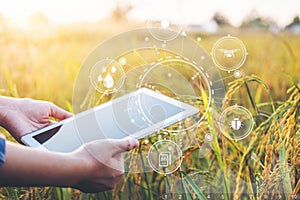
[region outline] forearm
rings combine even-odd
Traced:
[[[17,102],[18,98],[9,97],[5,96],[0,96],[0,105],[8,106],[9,105],[13,105],[15,102],[16,100]]]
[[[37,150],[19,145],[7,141],[6,148],[6,157],[4,165],[0,167],[0,186],[66,186],[70,186],[74,185],[85,176],[85,163],[80,159],[69,154],[56,153]]]
[[[0,96],[0,126],[4,126],[5,124],[5,119],[8,112],[13,109],[15,109],[17,103],[18,105],[19,99],[10,97]]]

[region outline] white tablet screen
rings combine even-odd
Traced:
[[[96,116],[98,124],[108,138],[118,138],[130,135],[133,135],[148,128],[149,127],[159,123],[162,127],[168,125],[166,120],[175,115],[183,113],[183,108],[181,108],[179,104],[171,104],[162,100],[149,95],[150,94],[140,93],[142,94],[132,96],[119,102],[115,102],[110,106],[107,107],[99,112],[96,111]],[[106,126],[109,124],[114,126]],[[176,121],[172,122],[175,123]]]
[[[148,89],[142,88],[137,91],[127,94],[95,107],[91,109],[75,115],[74,117],[67,119],[56,124],[34,132],[23,137],[22,140],[27,145],[32,146],[43,145],[46,149],[56,151],[69,151],[77,148],[84,143],[99,139],[105,139],[109,138],[114,139],[118,139],[130,136],[135,137],[139,139],[148,136],[153,133],[192,115],[198,113],[198,109],[194,107],[161,94]]]
[[[145,137],[158,130],[166,127],[198,112],[196,108],[152,91],[143,89],[136,93],[135,93],[118,98],[112,101],[108,104],[103,105],[94,109],[95,114],[94,118],[89,115],[78,117],[76,120],[77,127],[80,134],[81,139],[85,142],[91,141],[96,139],[111,138],[116,139],[128,136],[134,136],[137,138]],[[92,126],[87,127],[88,122],[90,124],[97,124],[96,132]],[[87,134],[93,132],[95,134]]]

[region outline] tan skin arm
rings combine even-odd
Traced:
[[[71,187],[79,189],[85,192],[98,192],[114,188],[121,178],[124,173],[124,164],[122,152],[128,151],[140,145],[136,139],[128,137],[120,140],[111,140],[111,139],[95,141],[85,144],[75,151],[70,153],[59,153],[43,151],[8,142],[6,144],[6,149],[5,162],[0,168],[0,186],[54,186]],[[48,102],[28,99],[18,99],[6,97],[0,97],[0,125],[4,127],[19,141],[22,135],[53,123],[48,119],[51,117],[61,120],[73,115]]]
[[[0,169],[0,186],[54,186],[71,187],[79,189],[85,192],[98,192],[113,189],[122,177],[124,173],[124,163],[122,153],[138,146],[138,141],[132,138],[126,138],[119,140],[99,140],[86,144],[77,150],[71,153],[56,153],[38,150],[9,142],[7,142],[6,149],[6,159],[4,165]]]
[[[38,150],[20,145],[8,142],[6,144],[6,153],[4,166],[0,167],[0,177],[1,175],[0,184],[2,186],[43,186],[47,185],[64,186],[68,186],[75,185],[76,181],[85,175],[83,172],[87,166],[83,166],[84,162],[81,162],[81,159],[66,154],[52,153]]]

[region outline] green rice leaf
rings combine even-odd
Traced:
[[[186,173],[181,171],[181,173],[185,179],[184,180],[184,184],[188,184],[190,187],[195,193],[200,200],[206,200],[206,198],[204,194],[203,194],[199,188],[195,183]]]

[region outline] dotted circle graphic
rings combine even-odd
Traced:
[[[187,126],[181,126],[178,124],[173,125],[173,126],[182,127],[176,130],[172,128],[172,126],[168,129],[163,129],[166,131],[176,132],[180,132],[195,128],[204,118],[208,110],[209,106],[211,102],[211,91],[210,84],[211,84],[208,80],[208,75],[202,72],[203,68],[197,65],[197,63],[188,59],[181,58],[178,56],[174,58],[170,56],[165,59],[160,59],[158,63],[152,65],[143,75],[139,86],[140,88],[145,87],[150,88],[163,94],[166,94],[181,102],[185,102],[198,108],[201,111],[195,116],[191,117],[184,120],[186,124],[190,124]],[[153,121],[146,116],[145,116],[144,116],[150,124]],[[144,102],[140,101],[137,103],[141,104]],[[188,97],[195,97],[192,99]],[[184,72],[182,71],[184,68]]]
[[[143,127],[147,127],[155,124],[157,117],[153,118],[143,112],[143,107],[144,99],[140,95],[135,93],[138,89],[145,88],[198,108],[198,113],[180,121],[154,133],[149,137],[153,137],[163,132],[171,135],[175,134],[179,135],[191,131],[196,130],[205,117],[207,111],[210,106],[221,108],[223,99],[225,95],[225,89],[220,72],[214,65],[207,51],[194,40],[185,35],[179,34],[175,31],[167,30],[178,36],[170,40],[159,40],[152,36],[148,28],[134,30],[117,35],[110,39],[102,43],[90,54],[82,65],[75,82],[74,86],[72,107],[75,114],[87,111],[91,113],[90,117],[83,120],[79,118],[75,118],[77,136],[83,144],[94,140],[105,139],[114,139],[133,135]],[[114,104],[110,109],[109,115],[102,115],[96,114],[97,107],[103,104],[108,105],[112,102],[126,96],[126,100],[119,104]],[[149,167],[126,168],[125,170],[138,173],[150,171],[153,169]],[[159,107],[154,105],[150,110],[159,117],[164,115],[164,110]],[[135,152],[128,152],[125,161],[129,166],[131,158],[135,156]],[[135,160],[135,166],[142,166],[143,164],[141,160]],[[154,30],[163,35],[166,31],[160,28]],[[147,155],[148,149],[143,149],[142,153],[145,160]],[[106,83],[104,80],[107,77],[109,72],[114,82],[108,79]],[[114,126],[107,126],[112,121],[114,122]],[[121,136],[114,134],[121,131]],[[88,125],[89,124],[96,124],[97,127]]]

